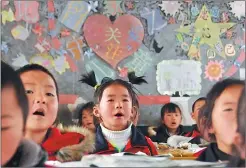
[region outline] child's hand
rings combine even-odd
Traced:
[[[153,129],[157,127],[152,126],[150,127],[148,127],[148,132],[149,136],[156,136],[156,131]]]

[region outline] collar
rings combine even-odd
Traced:
[[[114,149],[110,149],[108,142],[103,135],[102,130],[100,126],[98,126],[96,130],[96,134],[95,149],[96,147],[95,153],[102,151],[112,150]],[[137,130],[137,129],[133,124],[131,127],[131,136],[130,138],[131,142],[131,146],[146,146],[149,144],[146,141],[145,136]]]

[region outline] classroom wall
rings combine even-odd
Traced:
[[[149,83],[134,87],[140,92],[141,113],[139,125],[158,125],[160,121],[160,109],[162,105],[170,101],[175,102],[181,107],[183,114],[183,125],[191,125],[193,122],[190,116],[191,106],[196,99],[206,94],[213,84],[220,80],[230,77],[243,78],[245,66],[244,62],[245,56],[245,1],[239,1],[153,1],[92,1],[94,2],[54,0],[55,1],[2,1],[1,44],[1,58],[16,69],[28,63],[38,63],[48,68],[56,78],[59,87],[61,100],[59,110],[59,120],[66,124],[70,124],[72,119],[75,115],[72,112],[78,103],[92,101],[94,89],[78,82],[82,74],[94,70],[99,83],[103,77],[120,78],[127,80],[126,72],[134,70],[137,76],[144,76]]]

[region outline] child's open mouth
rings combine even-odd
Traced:
[[[45,116],[44,110],[42,109],[38,109],[32,114],[34,115],[41,116]]]
[[[115,114],[116,117],[120,117],[125,116],[121,113],[119,113]]]
[[[176,122],[173,122],[170,124],[175,125],[176,125]]]

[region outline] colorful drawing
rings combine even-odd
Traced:
[[[52,68],[54,63],[53,57],[46,53],[42,53],[44,54],[37,54],[31,57],[29,61],[30,63],[37,64],[41,65],[47,68],[48,69]]]
[[[199,10],[197,6],[198,5],[193,5],[191,8],[191,13],[193,17],[197,16],[199,14]]]
[[[104,0],[105,9],[104,14],[106,14],[113,15],[113,16],[120,13],[124,13],[123,12],[120,5],[121,5],[122,1],[120,0],[114,1],[108,0]]]
[[[178,12],[180,10],[181,6],[181,4],[177,1],[163,1],[161,2],[163,3],[158,5],[160,6],[162,11],[163,11],[167,14],[170,14],[171,16],[175,16],[176,12]]]
[[[154,9],[153,10],[146,7],[144,7],[143,10],[140,11],[140,16],[146,19],[147,20],[148,32],[149,35],[153,35],[156,31],[161,31],[166,25],[167,27],[167,22],[161,14],[161,12],[158,8]]]
[[[213,6],[210,11],[212,17],[217,18],[221,17],[220,16],[219,10],[218,6]]]
[[[4,26],[6,23],[6,21],[11,22],[13,22],[15,19],[14,14],[11,8],[10,7],[8,11],[4,10],[1,12],[2,16],[2,22]]]
[[[96,14],[88,17],[83,27],[84,36],[89,47],[100,57],[108,63],[114,68],[116,68],[118,63],[125,58],[133,54],[140,46],[142,42],[144,34],[144,30],[142,24],[139,19],[131,15],[124,15],[120,16],[112,23],[107,17],[103,15]]]
[[[29,33],[27,29],[20,25],[18,25],[12,29],[11,32],[11,33],[15,39],[17,39],[25,41],[29,35]]]
[[[81,36],[80,38],[72,40],[72,41],[67,42],[66,47],[68,51],[70,51],[73,56],[76,60],[80,60],[81,56],[82,56],[83,59],[83,53],[82,49],[83,45],[83,39]]]
[[[245,17],[245,1],[232,1],[234,2],[229,2],[229,5],[230,3],[232,13],[234,13],[235,17],[237,17],[239,20],[241,17]]]
[[[195,27],[194,31],[195,32],[191,31],[192,26],[185,26],[180,28],[176,30],[178,32],[187,34],[191,36],[193,36],[193,40],[189,50],[188,55],[191,58],[197,57],[197,54],[196,54],[198,50],[200,45],[204,44],[208,44],[211,48],[215,49],[216,53],[222,57],[225,58],[225,54],[223,45],[219,36],[223,33],[228,29],[235,25],[235,23],[213,23],[211,19],[211,17],[205,5],[204,5],[195,23],[194,27]]]
[[[157,64],[156,78],[157,82],[157,89],[160,94],[165,95],[171,95],[178,91],[181,96],[185,94],[192,95],[198,95],[200,94],[201,86],[201,76],[202,72],[201,68],[201,64],[199,61],[189,60],[163,60],[163,61]]]
[[[49,41],[47,39],[40,36],[40,37],[37,38],[37,42],[34,47],[40,51],[42,53],[46,51],[50,51],[51,47],[51,45]]]
[[[146,46],[142,45],[137,52],[134,53],[132,59],[124,65],[124,67],[128,68],[129,71],[134,71],[137,77],[138,76],[143,76],[148,69],[149,68],[153,65],[153,61],[151,57],[151,55],[152,53],[148,50]]]
[[[225,23],[229,21],[229,16],[227,12],[223,12],[222,15],[222,23]]]
[[[20,54],[17,54],[17,57],[12,59],[13,62],[12,63],[13,66],[16,67],[22,67],[28,64],[29,64],[27,60],[26,59],[25,55],[22,54],[22,53],[18,53]]]
[[[38,13],[39,6],[39,2],[35,1],[14,1],[15,11],[15,17],[16,21],[20,21],[23,20],[28,23],[32,24],[38,22],[39,20],[39,11]]]
[[[36,35],[41,36],[43,31],[44,31],[44,27],[38,23],[37,22],[34,26],[33,30],[32,28],[33,33],[38,34]]]
[[[206,66],[205,69],[205,79],[209,79],[211,81],[216,80],[214,81],[219,81],[221,79],[224,72],[224,66],[222,61],[218,61],[216,60],[214,61],[210,60]]]
[[[119,76],[123,78],[127,77],[128,73],[128,68],[127,67],[123,67],[123,68],[118,67],[119,75]]]
[[[1,4],[2,8],[3,8],[9,4],[9,1],[3,0],[2,2],[1,0]]]
[[[234,46],[231,44],[226,44],[225,47],[225,54],[230,57],[235,56],[236,52]]]
[[[90,60],[85,62],[85,67],[87,72],[91,72],[92,70],[94,71],[96,76],[97,82],[101,82],[101,80],[105,77],[109,77],[113,79],[117,76],[116,75],[115,71],[99,58],[95,56],[93,56]]]
[[[98,7],[98,1],[89,1],[90,6],[92,11],[97,12],[98,12],[96,8]]]
[[[240,54],[233,63],[234,64],[230,67],[228,69],[225,74],[225,77],[230,77],[234,75],[238,70],[240,68],[241,64],[243,64],[245,60],[245,51],[243,50],[242,49]]]
[[[215,58],[216,54],[214,50],[210,49],[208,49],[207,52],[207,57],[210,59]]]
[[[66,70],[67,69],[71,68],[69,67],[69,63],[67,61],[65,56],[59,56],[55,59],[54,60],[53,64],[54,62],[54,68],[60,75],[64,73]]]
[[[3,41],[1,43],[1,51],[3,51],[6,55],[8,53],[9,49],[8,44],[7,46],[7,42]]]
[[[87,2],[83,1],[68,1],[67,5],[63,11],[61,17],[59,17],[59,21],[62,23],[67,27],[75,31],[75,32],[79,32],[81,28],[81,27],[89,13],[91,9],[91,7]]]
[[[134,9],[135,5],[134,7],[134,2],[132,1],[127,1],[126,0],[125,5],[127,8],[127,9],[131,10]]]

